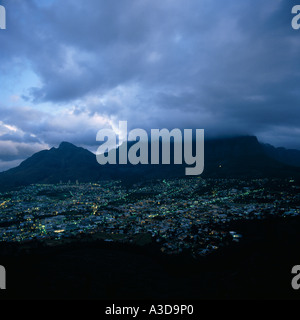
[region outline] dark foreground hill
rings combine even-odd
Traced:
[[[32,245],[4,244],[0,246],[0,258],[7,271],[7,290],[0,290],[0,299],[86,299],[117,300],[146,300],[193,299],[196,308],[197,301],[209,299],[300,299],[300,292],[292,288],[291,281],[294,276],[291,272],[293,266],[299,264],[300,258],[298,247],[300,235],[297,231],[300,226],[300,217],[285,219],[271,218],[267,220],[237,222],[232,228],[243,234],[243,242],[235,244],[201,260],[195,261],[186,253],[176,256],[165,255],[149,247],[135,247],[128,245],[99,242],[87,242],[67,244],[52,248]]]
[[[69,181],[74,183],[77,179],[80,182],[91,182],[110,179],[120,179],[129,183],[143,179],[168,178],[185,176],[185,171],[186,165],[139,165],[135,166],[131,165],[108,165],[102,166],[97,163],[95,154],[83,148],[77,147],[70,143],[62,142],[59,147],[46,150],[37,153],[23,162],[17,167],[4,172],[0,173],[0,191],[4,191],[32,184],[65,183]],[[267,177],[276,177],[285,178],[294,177],[296,178],[300,176],[300,168],[285,164],[272,157],[258,141],[256,137],[235,137],[237,138],[209,140],[205,142],[205,167],[203,177],[225,178],[236,177],[256,178]]]

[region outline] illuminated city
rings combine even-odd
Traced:
[[[160,249],[163,253],[172,254],[180,253],[185,249],[189,250],[194,257],[203,256],[227,244],[240,241],[243,236],[228,228],[231,222],[238,220],[261,219],[272,216],[287,217],[298,215],[300,211],[299,187],[294,185],[293,180],[275,180],[263,179],[246,181],[239,179],[226,179],[220,180],[196,178],[182,179],[157,180],[141,183],[129,188],[123,186],[121,181],[111,181],[95,183],[81,184],[79,182],[53,185],[32,185],[17,191],[1,194],[0,241],[13,242],[28,242],[37,240],[46,245],[52,246],[85,237],[95,240],[114,242],[132,243],[140,245],[155,242],[160,245]]]

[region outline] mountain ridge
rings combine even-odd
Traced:
[[[275,147],[269,144],[264,143],[264,145],[262,142],[262,146],[265,152],[271,157],[281,162],[294,166],[300,167],[300,150],[294,149],[289,149],[282,147]]]
[[[129,182],[147,179],[184,177],[186,165],[129,165],[107,165],[101,166],[96,159],[96,155],[88,150],[64,141],[58,147],[38,152],[22,162],[19,166],[4,172],[0,173],[0,191],[5,191],[32,184],[50,184],[69,181],[92,182],[111,179],[118,179]],[[257,137],[253,136],[241,136],[243,137],[226,138],[222,138],[205,141],[205,168],[202,176],[206,178],[237,178],[241,177],[248,178],[276,177],[280,178],[285,177],[300,177],[300,168],[281,162],[276,159],[266,152],[265,146],[258,141]],[[170,156],[173,157],[172,151]]]

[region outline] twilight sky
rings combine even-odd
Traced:
[[[96,141],[96,132],[102,128],[116,128],[119,120],[127,120],[129,127],[146,129],[165,128],[197,128],[206,130],[205,135],[211,137],[251,134],[257,136],[260,141],[290,148],[300,148],[300,30],[292,30],[292,7],[300,1],[274,0],[65,0],[0,0],[0,4],[5,6],[7,15],[7,30],[0,30],[0,171],[13,167],[37,151],[59,145],[60,141],[68,141],[95,151],[99,145]]]

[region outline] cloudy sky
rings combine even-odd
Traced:
[[[130,128],[197,128],[206,130],[206,136],[256,135],[260,141],[290,148],[300,148],[300,30],[293,30],[291,26],[291,9],[298,1],[276,0],[62,0],[0,0],[7,12],[7,30],[0,30],[0,171],[13,167],[35,152],[58,145],[62,140],[89,148],[92,152],[97,150],[96,133],[100,128],[117,128],[119,120],[127,120]]]

